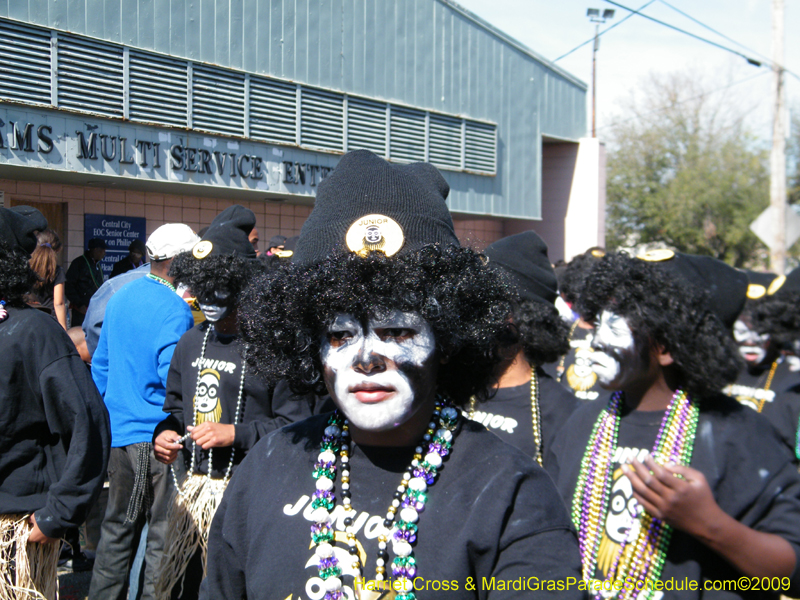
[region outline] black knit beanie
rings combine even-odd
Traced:
[[[40,211],[29,206],[17,206],[10,208],[0,208],[0,238],[12,248],[20,248],[30,255],[37,246],[36,232],[45,230],[48,226],[47,220]]]
[[[372,250],[380,250],[391,256],[398,252],[409,252],[430,244],[459,245],[446,202],[449,186],[437,169],[428,163],[418,163],[403,165],[391,164],[368,150],[357,150],[344,155],[333,173],[319,184],[314,209],[302,228],[292,260],[296,263],[305,264],[316,262],[328,257],[354,252],[363,254]]]
[[[489,265],[499,267],[510,275],[522,299],[546,304],[553,305],[558,294],[556,277],[547,254],[547,246],[538,234],[532,231],[528,231],[501,239],[488,246],[484,252],[489,259]]]
[[[191,252],[196,259],[203,259],[209,256],[234,255],[249,259],[256,259],[256,253],[248,237],[256,222],[255,214],[250,210],[240,205],[234,205],[223,210],[212,222],[202,237],[201,241],[196,244]]]
[[[658,268],[694,285],[697,289],[704,290],[709,293],[710,310],[717,315],[720,320],[727,328],[731,328],[744,307],[747,298],[748,278],[746,274],[717,259],[710,257],[679,253],[664,249],[665,250],[654,250],[638,256],[638,258],[651,262]]]

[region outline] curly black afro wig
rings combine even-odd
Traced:
[[[464,405],[472,395],[485,399],[495,380],[495,369],[502,360],[497,349],[508,344],[513,335],[508,318],[511,312],[510,291],[497,274],[486,267],[484,258],[470,249],[451,246],[432,245],[390,258],[379,252],[374,252],[365,257],[349,254],[306,265],[295,265],[262,276],[245,291],[240,309],[240,327],[243,339],[248,345],[248,361],[268,380],[286,379],[295,391],[325,393],[320,348],[324,332],[339,312],[363,319],[389,311],[417,312],[432,325],[438,350],[446,362],[439,367],[438,390],[457,404]]]
[[[597,263],[599,258],[588,252],[581,255],[575,256],[564,269],[558,280],[559,292],[567,303],[572,306],[577,303],[588,276],[592,269]]]
[[[780,290],[772,296],[766,296],[754,302],[749,311],[755,330],[761,333],[769,334],[773,342],[783,349],[791,348],[792,343],[800,337],[800,292]]]
[[[735,343],[720,321],[708,308],[708,300],[705,293],[665,273],[652,263],[618,253],[605,255],[589,274],[579,300],[578,309],[583,318],[590,322],[594,321],[603,309],[608,309],[626,318],[635,336],[661,346],[672,355],[674,368],[682,388],[697,399],[716,394],[728,383],[736,379],[741,365]]]
[[[202,259],[195,258],[191,252],[182,252],[175,258],[170,268],[170,274],[174,279],[176,285],[181,284],[185,285],[191,289],[192,293],[201,303],[210,304],[219,304],[218,296],[214,292],[226,291],[229,295],[226,304],[233,306],[237,305],[244,290],[247,286],[256,276],[264,271],[264,265],[256,260],[249,260],[237,255],[212,255]]]
[[[20,249],[13,249],[4,241],[0,239],[0,300],[4,300],[8,306],[21,307],[25,306],[24,295],[31,291],[39,280],[34,271],[30,268],[28,255]]]
[[[569,351],[569,327],[560,316],[554,307],[540,302],[524,301],[514,304],[513,315],[513,322],[517,331],[526,358],[529,363],[539,366],[545,363],[550,363],[558,361],[560,357]]]

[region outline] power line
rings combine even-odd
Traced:
[[[768,57],[740,43],[726,35],[716,30],[674,6],[664,0],[660,0],[662,4],[663,4],[702,27],[748,51],[759,56],[765,60],[763,61],[770,64],[771,60]]]
[[[598,33],[598,37],[620,25],[625,21],[633,16],[654,2],[656,0],[651,0],[643,5],[637,10],[629,14],[619,21],[609,27]],[[554,63],[564,58],[584,46],[594,41],[594,36],[552,61]]]
[[[719,92],[763,76],[769,73],[766,71],[762,71],[741,80],[732,83],[725,86],[675,103],[667,107],[664,107],[647,112],[638,114],[636,116],[616,121],[612,123],[598,127],[598,130],[602,130],[655,114],[663,112],[675,106],[703,98]]]
[[[749,64],[759,67],[766,65],[774,69],[773,63],[769,60],[760,61],[746,55],[738,51],[715,42],[640,12],[644,7],[637,10],[622,5],[612,0],[604,0],[615,6],[631,12],[631,14],[638,14],[647,19],[716,47],[744,58]],[[663,3],[708,29],[740,46],[744,47],[743,45],[720,33],[703,24],[661,0]],[[800,75],[781,66],[784,73],[791,76],[800,81]],[[752,51],[756,54],[763,56],[756,52]]]
[[[639,15],[647,19],[701,41],[714,46],[718,48],[739,56],[745,59],[748,63],[758,67],[762,66],[762,62],[752,58],[738,51],[692,33],[660,20],[618,3],[612,0],[604,0],[615,6]]]

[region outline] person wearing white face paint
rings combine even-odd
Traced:
[[[733,333],[745,365],[735,382],[725,387],[723,391],[746,406],[764,415],[774,426],[780,435],[781,439],[798,459],[798,421],[800,417],[800,371],[790,359],[792,334],[787,334],[785,323],[791,323],[792,304],[775,297],[776,292],[782,289],[785,296],[785,278],[777,278],[775,274],[747,272],[750,282],[746,306],[734,324]],[[761,314],[778,314],[778,318],[758,319]],[[786,288],[791,288],[791,281]]]
[[[273,389],[250,369],[243,358],[245,349],[238,335],[239,308],[243,289],[263,270],[248,237],[255,223],[254,213],[238,204],[225,210],[216,217],[192,251],[176,260],[171,270],[175,281],[188,287],[196,298],[207,320],[188,331],[179,341],[172,359],[167,380],[167,393],[163,409],[168,415],[155,429],[153,440],[156,460],[170,465],[172,480],[178,492],[169,514],[169,532],[156,583],[156,598],[196,598],[205,570],[205,546],[211,519],[231,476],[249,450],[267,433],[288,423],[311,415],[310,404],[295,399],[281,404],[273,396]]]
[[[261,440],[240,465],[217,512],[209,537],[208,575],[201,589],[201,598],[300,599],[304,600],[393,597],[404,600],[434,596],[443,589],[452,600],[512,597],[502,590],[470,590],[470,582],[536,578],[578,581],[578,548],[564,507],[549,477],[532,459],[460,414],[471,396],[486,399],[501,359],[497,350],[515,337],[508,321],[511,293],[481,255],[459,245],[445,201],[449,188],[439,172],[429,164],[396,165],[364,150],[346,154],[332,174],[319,185],[313,211],[301,232],[291,264],[250,286],[241,307],[241,331],[257,368],[270,379],[286,378],[297,391],[329,392],[336,410],[278,430]],[[526,590],[525,597],[549,597],[547,590]],[[576,598],[583,594],[575,588],[561,592],[561,597]]]
[[[745,300],[747,281],[743,274],[717,260],[659,250],[636,259],[623,254],[606,255],[591,272],[578,305],[582,315],[595,324],[592,367],[602,386],[614,392],[608,403],[592,403],[577,410],[559,433],[548,458],[559,490],[571,504],[581,546],[584,579],[600,583],[619,580],[633,582],[616,596],[622,598],[646,598],[636,582],[673,581],[658,598],[744,597],[747,590],[729,588],[718,594],[705,587],[703,582],[769,577],[780,583],[759,597],[795,596],[800,589],[797,564],[800,553],[800,476],[769,422],[718,391],[737,374],[738,354],[729,331]]]

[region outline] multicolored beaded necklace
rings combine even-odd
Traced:
[[[392,575],[396,578],[392,589],[401,591],[396,595],[396,600],[417,600],[411,583],[417,572],[413,549],[417,536],[419,515],[424,509],[428,497],[427,488],[434,483],[444,458],[449,454],[458,420],[458,411],[437,397],[431,421],[423,439],[423,445],[417,446],[410,466],[404,474],[384,520],[384,527],[391,530],[389,535],[379,535],[375,580],[385,580],[388,541],[390,537],[395,557],[391,564]],[[341,600],[345,598],[341,580],[342,571],[333,549],[334,532],[331,514],[335,504],[333,489],[336,475],[336,455],[341,457],[341,488],[342,502],[347,515],[344,521],[349,552],[354,560],[352,567],[361,572],[353,520],[356,512],[351,503],[349,464],[350,460],[349,425],[337,411],[329,420],[323,436],[320,453],[313,472],[316,488],[312,502],[313,507],[311,533],[318,562],[319,576],[324,582],[325,593],[324,600]],[[399,510],[399,521],[394,522]]]
[[[598,553],[606,518],[612,478],[612,463],[616,450],[623,392],[616,392],[595,424],[584,455],[572,505],[572,519],[578,532],[584,580],[593,579],[597,567]],[[652,581],[658,579],[662,571],[671,534],[670,526],[642,511],[629,530],[615,557],[607,576],[611,580],[643,580]],[[657,462],[688,465],[691,460],[699,409],[684,391],[677,390],[673,395],[660,427],[652,455]],[[620,590],[618,598],[631,598],[639,593],[632,585],[630,590]]]

